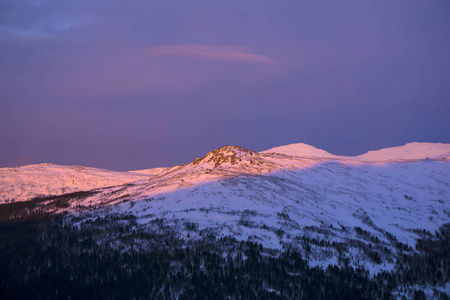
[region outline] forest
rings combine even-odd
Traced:
[[[0,298],[5,299],[397,299],[426,299],[422,286],[448,286],[450,279],[450,224],[446,224],[433,234],[429,234],[418,240],[415,252],[405,252],[398,256],[395,270],[371,276],[367,270],[350,266],[309,267],[307,260],[299,250],[289,249],[279,252],[274,252],[253,241],[239,241],[229,236],[218,237],[207,234],[200,239],[182,239],[169,230],[141,228],[136,225],[136,218],[132,215],[108,215],[103,217],[81,218],[71,218],[60,216],[11,222],[3,220],[0,224]],[[432,297],[436,299],[450,299],[448,291],[434,289]]]

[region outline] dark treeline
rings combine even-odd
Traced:
[[[416,245],[416,249],[418,252],[411,255],[401,255],[398,259],[397,266],[399,270],[398,272],[402,282],[413,284],[413,283],[435,285],[443,285],[450,282],[450,222],[440,227],[439,231],[436,231],[435,235],[427,238],[419,239]]]
[[[401,258],[401,267],[398,272],[383,272],[371,278],[367,271],[361,268],[330,266],[325,269],[310,266],[298,251],[289,250],[273,255],[259,244],[250,241],[242,242],[230,237],[216,238],[208,235],[197,241],[185,241],[167,233],[138,229],[132,216],[100,218],[76,225],[60,217],[44,221],[31,221],[0,224],[0,298],[5,299],[225,299],[394,299],[393,291],[400,286],[411,286],[415,284],[441,284],[449,281],[449,242],[450,226],[444,226],[436,235],[418,242],[418,254],[410,255],[404,254]],[[424,293],[420,290],[411,293],[416,299],[423,299]],[[449,299],[448,294],[436,292],[436,299]]]

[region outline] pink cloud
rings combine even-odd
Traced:
[[[275,60],[269,57],[263,55],[252,53],[247,47],[223,46],[197,45],[162,45],[144,49],[145,56],[149,58],[154,58],[162,56],[176,56],[180,55],[189,56],[195,56],[211,60],[241,61],[268,64],[276,64]]]

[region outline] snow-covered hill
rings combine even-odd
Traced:
[[[263,153],[277,153],[302,157],[315,157],[352,160],[367,161],[381,161],[404,160],[435,159],[440,159],[450,156],[450,144],[434,143],[420,143],[414,142],[401,146],[382,149],[380,150],[370,151],[364,154],[356,156],[342,156],[334,155],[306,144],[300,143],[277,147],[261,152]]]
[[[13,168],[0,168],[0,203],[12,201],[24,201],[32,198],[53,195],[58,195],[107,187],[121,185],[149,177],[138,173],[118,172],[81,166],[65,166],[45,163],[43,164],[30,165]]]
[[[346,254],[355,265],[366,260],[369,242],[371,251],[378,251],[383,263],[371,269],[388,269],[394,265],[388,257],[397,251],[398,243],[413,246],[424,230],[433,232],[450,219],[450,163],[446,158],[450,152],[450,144],[411,143],[404,146],[385,149],[350,158],[335,156],[305,144],[297,144],[275,148],[258,153],[236,146],[227,146],[214,150],[186,165],[130,172],[115,172],[91,168],[48,165],[36,165],[0,169],[0,201],[23,201],[37,196],[66,194],[75,191],[93,191],[82,196],[62,198],[70,204],[59,209],[77,215],[134,214],[141,227],[158,225],[178,232],[182,237],[199,238],[205,234],[230,235],[244,240],[249,239],[260,242],[266,247],[277,249],[284,247],[302,247],[299,236],[346,245]],[[342,252],[316,247],[310,253],[310,261],[318,264],[336,263]]]
[[[331,154],[325,151],[303,143],[297,143],[295,144],[291,144],[289,145],[272,148],[268,150],[263,151],[260,153],[276,153],[288,155],[292,156],[309,157],[335,158],[338,158],[339,156]]]
[[[157,168],[147,169],[141,170],[129,171],[129,173],[141,174],[154,176],[159,174],[169,169],[170,168],[159,167],[161,168]]]
[[[361,160],[368,161],[402,160],[427,159],[440,159],[445,154],[449,155],[450,151],[450,144],[434,143],[409,143],[403,146],[397,147],[387,148],[376,151],[370,151],[362,155],[355,157]]]

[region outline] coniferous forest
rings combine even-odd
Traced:
[[[401,298],[426,299],[421,286],[444,286],[450,279],[450,224],[444,225],[439,231],[418,241],[414,254],[405,253],[398,257],[395,271],[379,273],[372,277],[366,269],[347,266],[310,267],[300,252],[293,249],[286,249],[281,252],[274,252],[255,242],[237,240],[232,237],[218,237],[207,235],[198,240],[180,239],[169,231],[140,229],[132,215],[84,219],[53,217],[40,220],[24,220],[11,223],[3,221],[0,227],[0,298],[5,299],[390,299]],[[450,299],[448,292],[435,289],[432,296],[436,299]]]

